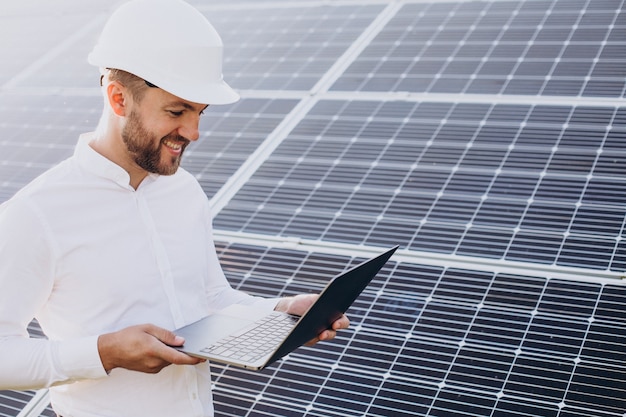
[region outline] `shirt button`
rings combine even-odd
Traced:
[[[193,400],[197,400],[197,393],[192,393],[192,398]]]

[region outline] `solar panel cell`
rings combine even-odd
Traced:
[[[608,361],[621,366],[623,359],[626,354],[626,348],[622,342],[626,332],[626,328],[623,324],[617,325],[609,322],[601,323],[595,321],[590,324],[589,331],[584,340],[584,344],[580,353],[580,357],[588,363],[596,363],[600,361]]]
[[[501,398],[499,399],[492,415],[494,417],[509,417],[513,416],[536,417],[552,417],[563,416],[562,411],[562,407],[553,404],[537,403],[522,400],[518,398],[509,399],[509,398],[506,394]]]
[[[391,368],[393,374],[400,378],[412,380],[418,379],[426,381],[422,386],[434,385],[444,379],[451,361],[456,355],[458,347],[451,343],[431,342],[426,339],[420,340],[418,335],[418,337],[408,340],[402,350],[399,356],[393,364]]]
[[[388,378],[383,383],[373,403],[368,410],[368,415],[380,417],[391,415],[405,417],[403,416],[427,415],[431,398],[436,394],[436,390],[431,387],[426,387],[410,381],[404,380],[395,380]]]
[[[508,247],[510,241],[513,234],[512,230],[503,230],[492,227],[481,227],[471,226],[462,238],[455,252],[457,255],[476,256],[495,259],[502,259]]]
[[[607,238],[605,239],[593,238],[583,235],[582,236],[570,235],[565,240],[560,254],[556,264],[560,265],[573,266],[578,267],[584,265],[584,267],[608,270],[611,266],[612,255],[615,250],[615,239]]]
[[[479,417],[488,417],[491,413],[491,409],[495,401],[494,397],[485,396],[471,392],[465,392],[452,388],[444,388],[439,392],[437,397],[431,408],[429,415],[440,416],[447,416],[460,417],[466,412],[471,413],[471,415]],[[470,404],[468,407],[463,404]]]
[[[520,348],[519,342],[523,339],[531,317],[529,314],[525,314],[494,310],[483,308],[478,312],[466,338],[466,342],[471,345],[476,345],[487,346],[492,349],[503,349],[509,351],[513,351]]]
[[[593,412],[610,413],[616,415],[623,412],[626,402],[622,394],[625,386],[621,372],[606,367],[601,365],[599,366],[583,361],[577,365],[576,371],[573,376],[568,393],[564,400],[568,405]]]
[[[534,263],[545,264],[554,264],[561,246],[562,239],[562,235],[545,232],[541,233],[521,231],[514,234],[504,259],[515,261],[522,261],[532,259]]]
[[[507,199],[489,198],[482,202],[471,222],[473,226],[494,227],[503,227],[512,230],[518,225],[526,207],[526,203]],[[487,229],[484,233],[488,235],[491,230]]]
[[[522,395],[526,398],[530,398],[538,401],[550,403],[556,406],[562,401],[562,394],[567,388],[570,378],[570,376],[574,369],[574,363],[572,360],[555,357],[537,357],[522,353],[516,357],[509,375],[504,387],[503,392],[507,395],[517,396]]]
[[[422,250],[431,252],[452,253],[456,247],[458,242],[464,234],[465,229],[465,225],[460,225],[456,226],[433,222],[424,222],[419,229],[413,240],[408,247],[413,250]]]

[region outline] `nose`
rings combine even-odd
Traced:
[[[200,134],[199,133],[199,117],[191,117],[184,121],[184,123],[179,127],[178,134],[191,141],[195,141],[199,139]]]

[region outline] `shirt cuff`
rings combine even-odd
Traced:
[[[269,313],[274,310],[274,309],[281,298],[272,298],[254,297],[254,302],[249,306],[253,307],[256,312],[260,315],[264,315]]]
[[[98,349],[98,336],[76,339],[68,341],[58,342],[57,352],[61,372],[67,377],[69,381],[76,381],[86,379],[95,379],[107,376],[106,370],[104,368],[101,361]]]

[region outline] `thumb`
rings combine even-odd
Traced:
[[[178,336],[174,333],[170,331],[160,327],[151,325],[147,332],[165,344],[171,346],[182,346],[184,343],[184,337]]]

